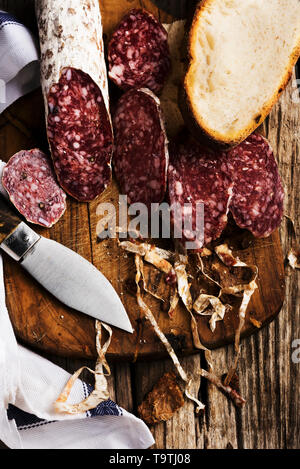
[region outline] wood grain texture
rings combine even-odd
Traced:
[[[184,448],[232,448],[269,449],[300,448],[300,398],[299,394],[300,364],[292,363],[293,341],[300,338],[300,329],[299,272],[286,267],[286,298],[282,311],[275,321],[257,334],[242,341],[241,358],[239,368],[241,391],[248,402],[243,410],[236,411],[230,402],[213,386],[202,380],[200,391],[200,396],[207,405],[205,416],[199,418],[195,416],[192,405],[188,402],[172,420],[166,423],[157,425],[151,429],[156,439],[156,449]],[[294,222],[294,227],[288,218],[282,224],[280,231],[284,255],[299,238],[300,231],[299,206],[300,180],[299,141],[300,101],[292,102],[296,90],[291,83],[266,122],[267,135],[277,155],[281,174],[286,188],[286,213]],[[168,359],[144,364],[117,364],[112,366],[113,378],[110,383],[111,397],[118,400],[123,407],[135,412],[143,397],[152,387],[165,370],[173,367]],[[223,373],[232,362],[234,354],[232,345],[213,352],[213,362],[217,372]],[[84,364],[92,366],[87,360],[77,360],[45,354],[46,357],[71,372]],[[183,359],[183,365],[196,373],[200,366],[204,366],[203,357],[196,355]],[[0,7],[8,6],[12,9],[20,4],[18,0],[0,1]],[[172,3],[184,8],[187,0],[177,0]],[[27,5],[32,2],[24,0]]]
[[[1,195],[0,198],[0,244],[14,231],[21,222],[22,220],[16,215],[11,207],[5,201]]]
[[[141,313],[138,307],[135,294],[129,291],[128,285],[134,284],[135,269],[133,256],[125,253],[118,247],[116,239],[111,239],[100,242],[97,236],[97,225],[100,219],[97,210],[99,203],[113,203],[118,214],[118,188],[115,181],[100,198],[90,204],[81,204],[69,198],[68,209],[63,217],[51,230],[37,229],[40,234],[53,239],[76,251],[95,265],[111,282],[122,300],[131,320],[135,333],[131,335],[115,329],[108,355],[110,359],[120,360],[147,359],[155,357],[166,356],[165,348],[160,342],[149,322],[141,322]],[[94,321],[62,305],[28,276],[21,267],[5,257],[5,276],[8,308],[17,336],[23,341],[39,349],[65,356],[90,358],[95,356],[95,344]],[[245,336],[258,331],[250,320],[250,314],[264,326],[275,317],[282,307],[284,283],[283,261],[278,233],[265,240],[256,240],[245,231],[239,230],[235,233],[238,256],[249,264],[257,264],[259,269],[258,288],[252,297],[242,335]],[[3,158],[6,159],[17,150],[39,146],[47,148],[40,90],[19,100],[1,116],[0,142]],[[154,313],[163,332],[181,344],[181,354],[196,353],[191,336],[190,317],[183,304],[179,304],[171,321],[161,302],[147,294],[146,301]],[[209,317],[197,316],[200,339],[203,344],[212,349],[234,341],[234,332],[238,324],[238,301],[233,310],[227,313],[224,321],[219,322],[213,334],[209,328]],[[108,36],[127,10],[141,5],[149,9],[163,21],[169,21],[170,17],[162,13],[149,2],[103,1],[101,5],[105,31]],[[165,281],[165,275],[145,265],[145,272],[149,285],[168,302],[171,287]],[[204,285],[196,283],[195,287],[197,294]],[[174,249],[171,241],[166,244],[167,248]],[[189,271],[195,278],[197,274],[196,269]],[[190,265],[194,264],[190,255]],[[31,113],[34,105],[35,113]],[[247,247],[243,246],[247,240]]]

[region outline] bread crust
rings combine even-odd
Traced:
[[[261,125],[272,109],[278,100],[288,84],[293,72],[293,69],[300,55],[300,36],[299,36],[297,45],[290,55],[289,64],[284,73],[279,86],[264,106],[257,111],[257,118],[249,120],[249,124],[242,129],[237,136],[233,137],[229,135],[226,139],[216,131],[208,127],[197,111],[196,103],[193,103],[190,94],[191,85],[189,75],[190,69],[195,59],[192,54],[193,47],[196,40],[196,32],[197,24],[204,11],[215,1],[213,0],[203,0],[197,5],[190,30],[188,34],[187,47],[188,63],[183,83],[179,92],[179,105],[186,124],[196,138],[205,144],[211,147],[226,150],[237,145],[243,141]]]

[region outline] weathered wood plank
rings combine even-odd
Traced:
[[[300,338],[300,307],[299,284],[300,276],[299,271],[294,271],[288,266],[286,272],[286,297],[285,304],[279,317],[265,334],[269,333],[270,340],[274,345],[274,352],[270,361],[270,369],[273,370],[276,398],[276,406],[273,410],[273,424],[277,429],[279,447],[295,448],[299,447],[300,437],[300,399],[299,392],[295,391],[299,385],[300,373],[300,364],[292,362],[292,341]],[[295,245],[296,239],[299,243],[300,226],[299,207],[300,181],[300,133],[299,129],[300,117],[300,100],[294,75],[280,102],[276,105],[266,123],[268,137],[277,152],[280,172],[284,182],[286,198],[285,203],[285,213],[294,223],[294,231],[288,218],[281,224],[281,237],[284,251],[287,255],[291,245]]]

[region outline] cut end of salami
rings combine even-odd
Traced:
[[[109,77],[121,88],[125,90],[141,87],[146,87],[158,94],[161,90],[170,70],[170,66],[171,62],[166,30],[152,14],[142,9],[133,9],[124,17],[116,30],[113,34],[108,48],[109,70]]]
[[[38,149],[20,151],[11,158],[3,170],[2,183],[9,196],[10,200],[24,217],[28,222],[40,225],[49,228],[57,222],[62,216],[66,209],[66,195],[57,183],[50,159],[42,152]]]
[[[59,82],[51,86],[48,97],[48,136],[56,173],[59,181],[64,190],[77,200],[84,202],[92,201],[104,191],[110,182],[111,178],[111,161],[113,141],[113,137],[110,119],[102,94],[98,86],[89,75],[80,70],[72,68],[65,68],[62,72]]]
[[[280,224],[283,214],[284,191],[272,149],[266,139],[262,136],[258,134],[252,134],[242,143],[227,153],[227,160],[228,172],[234,183],[233,195],[230,205],[230,210],[237,225],[252,232],[254,236],[261,238],[269,236]]]
[[[220,236],[227,223],[227,216],[232,190],[232,183],[226,172],[226,166],[218,154],[204,148],[195,141],[190,141],[183,143],[174,143],[170,151],[170,164],[168,174],[168,194],[174,228],[178,230],[178,235],[183,234],[179,240],[186,248],[188,242],[194,244],[193,251],[200,251],[204,245],[208,244]]]
[[[159,99],[149,90],[143,89],[129,91],[123,95],[119,101],[113,120],[115,139],[115,149],[113,159],[115,172],[120,188],[121,193],[127,195],[129,203],[143,203],[149,208],[152,203],[159,203],[163,200],[166,190],[167,171],[169,155],[168,150],[168,143],[161,114]]]

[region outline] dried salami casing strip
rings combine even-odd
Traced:
[[[264,137],[258,134],[252,134],[242,143],[227,153],[227,160],[228,172],[234,183],[233,195],[230,205],[230,210],[238,226],[245,228],[251,231],[253,235],[260,238],[269,236],[280,224],[283,214],[284,191],[274,156],[273,151],[268,142]]]
[[[111,164],[113,137],[109,109],[108,87],[102,35],[101,17],[98,0],[36,0],[36,7],[41,49],[41,83],[45,101],[48,136],[56,173],[59,181],[63,189],[79,201],[91,201],[101,194],[111,181]]]
[[[6,163],[1,160],[0,161],[0,195],[7,199],[8,197],[8,196],[7,192],[3,186],[2,182],[3,172],[6,165]]]
[[[190,141],[171,144],[170,153],[170,164],[168,172],[168,195],[174,227],[182,233],[182,238],[178,240],[186,247],[186,242],[193,242],[195,246],[192,250],[199,251],[205,245],[218,238],[227,224],[227,216],[232,190],[232,183],[226,172],[226,165],[217,153],[204,148],[195,141]],[[203,231],[204,237],[196,236],[196,216],[197,204],[203,204],[204,210]],[[178,214],[173,208],[176,203],[182,209]],[[186,221],[184,226],[184,217]],[[185,229],[181,230],[185,225]]]
[[[131,90],[124,94],[119,101],[113,120],[115,139],[115,149],[113,159],[115,173],[120,186],[121,193],[127,195],[129,203],[141,202],[150,207],[152,203],[159,203],[163,200],[166,190],[168,160],[169,162],[168,143],[161,113],[159,100],[149,89],[143,89]]]
[[[170,66],[171,62],[166,30],[152,14],[142,9],[133,9],[123,18],[116,30],[113,34],[108,48],[109,70],[109,77],[120,87],[125,90],[138,87],[146,87],[158,94],[161,90],[170,70]]]
[[[48,228],[55,224],[62,216],[66,209],[66,195],[62,189],[58,185],[51,161],[43,152],[37,149],[31,150],[23,150],[12,156],[4,168],[2,178],[2,185],[7,192],[11,201],[28,222],[40,225]]]

